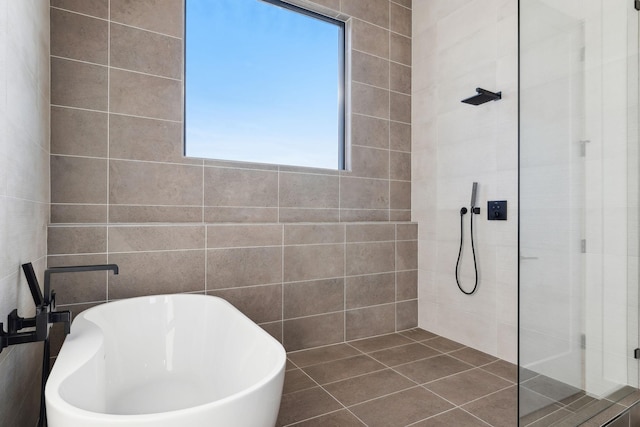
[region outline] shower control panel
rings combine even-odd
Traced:
[[[488,220],[507,220],[507,201],[506,200],[502,201],[487,201],[487,208]]]

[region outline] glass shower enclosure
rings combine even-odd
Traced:
[[[639,201],[638,102],[639,96],[638,31],[640,15],[633,0],[519,0],[520,67],[519,334],[519,425],[579,425],[586,421],[601,421],[622,411],[638,398],[638,360],[633,357],[638,346],[638,281]]]

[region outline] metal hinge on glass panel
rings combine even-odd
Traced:
[[[580,155],[581,157],[585,157],[586,155],[586,144],[590,143],[590,140],[579,140],[580,148]]]
[[[640,348],[636,348],[634,351],[634,358],[636,359],[640,359]]]
[[[581,242],[581,253],[586,253],[587,246],[586,239],[582,239]]]
[[[635,0],[634,5],[635,5],[635,9],[640,11],[640,0]]]

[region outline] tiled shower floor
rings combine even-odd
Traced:
[[[420,329],[343,343],[320,348],[289,353],[284,389],[277,426],[372,426],[390,427],[401,426],[512,427],[517,425],[517,366]]]

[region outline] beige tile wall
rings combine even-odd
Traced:
[[[436,333],[512,362],[517,361],[518,255],[518,168],[518,0],[430,0],[413,2],[413,51],[414,69],[412,84],[413,117],[412,174],[412,217],[419,225],[419,325]],[[460,240],[460,207],[469,205],[472,182],[478,182],[478,198],[482,213],[474,218],[475,245],[480,280],[477,292],[469,297],[458,290],[454,275]],[[462,283],[468,289],[472,287],[475,279],[469,240],[469,214],[465,218],[465,248],[460,268]],[[459,101],[475,94],[476,87],[503,92],[501,101],[471,107]],[[488,200],[508,200],[508,221],[487,221],[486,209]]]
[[[47,254],[46,235],[49,210],[49,2],[40,0],[0,0],[0,320],[7,331],[6,317],[15,307],[23,318],[35,315],[35,307],[20,267],[22,263],[32,262],[41,282]],[[32,343],[5,348],[0,355],[0,426],[35,426],[38,419],[42,349],[42,344]]]
[[[113,261],[122,267],[119,277],[95,272],[56,280],[59,304],[76,311],[106,300],[167,292],[205,292],[227,298],[293,350],[409,328],[417,324],[417,226],[411,223],[411,55],[411,1],[298,0],[294,2],[349,22],[351,30],[351,170],[343,171],[184,158],[182,143],[182,33],[182,0],[94,0],[90,2],[51,0],[52,133],[51,154],[52,196],[49,256],[49,266]]]

